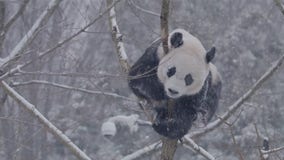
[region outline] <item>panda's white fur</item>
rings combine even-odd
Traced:
[[[201,113],[203,122],[207,123],[213,116],[218,106],[218,102],[220,97],[221,87],[222,86],[221,77],[216,67],[211,62],[215,55],[215,46],[209,51],[207,53],[203,46],[199,40],[183,29],[176,29],[170,34],[169,43],[170,50],[168,54],[163,57],[159,62],[157,74],[159,80],[164,87],[164,92],[169,99],[170,97],[173,108],[170,116],[166,107],[157,108],[157,116],[153,125],[153,129],[160,134],[169,138],[175,139],[183,137],[191,127],[193,122],[197,119],[197,113]]]
[[[197,54],[185,54],[185,52],[180,52],[182,53],[174,54],[174,56],[170,54],[164,57],[160,62],[158,69],[158,77],[164,86],[166,94],[170,97],[172,98],[176,98],[180,97],[184,95],[186,96],[193,95],[199,92],[203,86],[204,83],[208,75],[209,71],[209,65],[204,62],[204,57],[201,56]],[[191,85],[186,86],[185,81],[185,76],[190,73],[191,74],[193,81]],[[168,70],[173,67],[177,68],[176,69],[176,73],[173,76],[169,77],[167,76]],[[171,94],[169,91],[170,89],[179,92],[176,94]]]
[[[158,79],[157,74],[157,70],[160,60],[164,58],[165,55],[174,54],[182,52],[186,52],[187,49],[191,50],[194,52],[200,52],[199,48],[194,46],[202,46],[200,42],[194,37],[189,34],[189,33],[182,29],[176,29],[170,33],[168,40],[169,49],[169,53],[165,54],[162,47],[161,39],[156,40],[147,48],[145,52],[135,63],[130,69],[129,74],[129,86],[132,90],[134,94],[141,98],[149,100],[154,100],[159,101],[167,99],[167,97],[164,92],[164,86]],[[186,47],[179,47],[183,44],[190,44]],[[201,53],[205,55],[204,47]],[[174,35],[175,33],[179,33],[179,35]]]
[[[176,32],[182,33],[183,37],[183,45],[177,48],[170,50],[170,54],[167,55],[160,61],[157,74],[159,79],[164,86],[165,87],[165,91],[169,97],[173,98],[177,98],[183,95],[193,95],[199,92],[203,86],[204,83],[208,75],[210,68],[213,64],[205,62],[206,56],[206,50],[198,39],[186,31],[182,29],[177,29],[172,32],[172,34]],[[186,87],[184,78],[189,72],[193,79],[193,83]],[[172,67],[177,67],[177,73],[170,77],[167,76],[167,71]],[[178,91],[178,94],[170,94],[169,89],[173,90]]]
[[[176,33],[181,33],[183,37],[182,36],[183,44],[181,47],[175,48],[173,47],[171,43],[171,39],[169,38],[168,37],[168,42],[169,50],[176,50],[176,52],[185,52],[185,53],[189,51],[194,54],[197,54],[205,56],[206,52],[206,51],[201,42],[194,36],[190,34],[190,33],[183,29],[178,28],[178,29],[173,30],[169,35],[169,37],[173,37],[171,36]]]

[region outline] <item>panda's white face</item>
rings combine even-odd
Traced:
[[[177,53],[171,53],[165,56],[160,62],[158,69],[158,75],[159,79],[164,85],[166,94],[172,98],[178,98],[185,95],[189,96],[197,93],[201,90],[209,72],[209,65],[205,61],[204,55],[198,54],[184,54],[184,52],[180,52],[176,50],[171,51]]]
[[[209,65],[208,60],[206,63],[206,51],[205,49],[199,40],[188,32],[182,29],[175,29],[169,36],[169,53],[163,57],[159,64],[158,70],[157,74],[159,79],[165,86],[165,91],[169,97],[173,98],[177,98],[186,95],[193,95],[197,93],[201,90],[209,72]]]

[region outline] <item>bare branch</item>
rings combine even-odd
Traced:
[[[52,0],[49,4],[48,6],[38,18],[35,22],[31,28],[26,34],[14,48],[8,56],[4,58],[0,61],[0,66],[3,70],[3,68],[8,62],[21,54],[27,46],[29,44],[30,44],[39,32],[41,27],[45,24],[46,24],[49,19],[53,13],[54,11],[63,0]]]
[[[282,14],[284,15],[284,7],[280,0],[274,0],[274,1],[279,8]]]
[[[284,54],[263,74],[257,81],[256,81],[248,91],[235,102],[229,107],[228,111],[224,113],[221,117],[213,122],[210,123],[204,128],[194,132],[192,132],[185,136],[194,137],[198,137],[204,135],[209,132],[213,131],[213,130],[221,125],[225,121],[231,117],[231,115],[235,113],[237,109],[239,109],[242,105],[245,102],[258,90],[265,81],[271,77],[280,66],[282,63],[284,58]]]
[[[168,24],[169,8],[170,4],[170,0],[163,0],[162,3],[161,13],[160,18],[161,38],[163,49],[163,50],[166,55],[169,51],[168,44],[168,35],[169,29]],[[177,146],[177,139],[173,139],[163,138],[162,141],[163,142],[162,147],[161,160],[172,160],[174,156]],[[173,109],[173,103],[171,103],[171,100],[169,100],[167,108],[170,116]]]
[[[234,135],[232,125],[229,125],[230,132],[233,142],[234,146],[236,151],[239,156],[239,158],[240,160],[244,160],[244,157],[240,148],[239,145],[238,145]]]
[[[120,0],[116,0],[112,5],[107,8],[104,12],[100,13],[98,17],[93,20],[81,29],[75,33],[73,34],[69,37],[63,40],[58,43],[53,47],[41,53],[39,53],[39,56],[35,59],[33,59],[21,65],[19,65],[12,69],[8,72],[7,72],[0,77],[0,80],[3,80],[9,76],[17,72],[23,68],[34,62],[36,60],[40,59],[44,57],[50,53],[56,50],[56,49],[61,47],[66,43],[70,41],[76,37],[80,34],[82,33],[96,22],[101,18],[115,5],[119,2],[120,2]]]
[[[130,98],[116,94],[116,93],[105,92],[99,91],[88,90],[86,89],[73,87],[61,84],[46,81],[38,80],[31,80],[33,81],[21,82],[14,82],[10,85],[13,86],[19,86],[35,84],[48,85],[55,87],[76,91],[82,92],[90,94],[96,94],[100,95],[111,96],[115,98],[119,98],[125,100],[133,102],[138,102]]]
[[[142,156],[142,155],[149,154],[151,152],[158,150],[160,147],[161,149],[162,144],[161,146],[161,141],[157,141],[159,142],[156,142],[139,150],[137,150],[137,151],[122,158],[121,160],[133,160],[138,158]]]
[[[196,144],[191,138],[185,137],[186,141],[184,146],[187,147],[186,145],[187,145],[191,148],[188,149],[192,149],[196,152],[201,155],[205,158],[209,160],[215,160],[215,157],[211,155],[211,154],[201,147]]]
[[[284,55],[282,55],[279,59],[279,60],[274,63],[261,77],[251,88],[250,90],[249,90],[232,105],[230,106],[228,111],[223,114],[220,119],[215,120],[215,121],[210,123],[204,128],[194,132],[192,132],[188,134],[184,137],[184,140],[191,139],[191,137],[199,137],[204,135],[212,131],[218,127],[222,124],[233,114],[234,114],[237,109],[245,102],[254,94],[256,90],[258,90],[261,85],[272,76],[282,63],[284,58]],[[284,148],[284,147],[281,147],[276,149],[276,151],[283,150]],[[135,153],[141,150],[139,150],[129,155],[138,155]],[[156,144],[158,142],[156,142],[152,144]],[[264,154],[267,152],[263,152]]]
[[[3,81],[1,81],[0,84],[7,94],[20,104],[20,106],[21,106],[28,110],[44,127],[52,134],[57,138],[62,141],[65,146],[79,159],[86,160],[91,160],[91,158],[90,158],[81,150],[64,134],[57,128],[48,120],[36,109],[36,107],[29,102],[19,94],[12,88],[6,83]]]
[[[130,5],[135,7],[137,9],[145,13],[155,16],[159,17],[161,16],[157,13],[144,9],[134,3],[133,0],[128,0],[129,1],[127,1],[129,5],[130,3]]]
[[[87,73],[80,73],[76,72],[64,73],[48,72],[39,72],[41,71],[31,72],[19,70],[18,73],[14,74],[14,76],[31,75],[36,75],[53,76],[60,76],[65,77],[78,78],[103,78],[107,77],[116,78],[120,78],[124,76],[116,74],[100,73],[93,74]]]
[[[168,25],[168,20],[169,10],[170,0],[163,0],[162,2],[162,6],[160,18],[161,20],[160,24],[161,30],[161,38],[163,46],[164,53],[167,54],[169,49],[168,48],[168,36],[169,32]]]
[[[1,34],[4,34],[0,36],[3,36],[5,34],[6,34],[6,33],[15,21],[22,15],[26,8],[26,7],[30,0],[24,0],[18,10],[12,17],[5,25],[3,31],[4,33]]]

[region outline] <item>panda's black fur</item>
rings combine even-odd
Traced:
[[[129,74],[129,86],[132,90],[135,95],[141,98],[148,100],[152,99],[157,100],[162,100],[166,97],[164,91],[163,93],[164,88],[162,83],[158,80],[157,73],[157,68],[159,64],[160,59],[158,53],[158,48],[161,44],[161,40],[159,39],[152,43],[150,47],[147,48],[145,52],[135,63],[130,69]]]
[[[143,99],[159,101],[167,100],[173,106],[170,115],[167,106],[153,106],[157,113],[153,127],[156,132],[166,137],[174,139],[181,138],[186,134],[191,127],[193,122],[197,119],[197,114],[201,112],[206,123],[213,117],[213,116],[217,108],[221,89],[221,81],[220,77],[214,79],[213,75],[218,76],[217,70],[211,69],[208,74],[201,89],[196,94],[182,96],[176,99],[169,97],[165,91],[165,87],[157,75],[157,70],[160,62],[166,55],[159,50],[161,47],[161,40],[157,40],[147,48],[145,52],[135,63],[131,68],[129,72],[129,86],[135,95]],[[178,29],[171,33],[168,40],[170,51],[168,55],[173,53],[179,54],[171,51],[184,47],[184,38],[188,38],[183,35],[186,31]],[[214,48],[207,52],[204,60],[209,64],[214,57],[215,53],[215,48]],[[176,73],[176,68],[170,68],[167,74],[172,75]],[[196,38],[192,36],[188,39],[200,42]],[[192,77],[189,76],[189,84]],[[187,50],[183,50],[180,52],[187,52]],[[204,96],[207,97],[204,101]]]
[[[211,120],[217,109],[221,91],[222,85],[221,81],[219,80],[213,84],[212,81],[212,75],[211,70],[204,83],[209,85],[208,86],[204,85],[201,90],[201,91],[194,95],[190,96],[183,96],[177,99],[172,99],[173,106],[174,106],[172,110],[170,115],[167,107],[162,106],[156,108],[157,114],[155,121],[152,126],[157,133],[166,137],[173,139],[179,139],[183,137],[188,131],[191,127],[193,122],[197,119],[197,114],[200,113],[203,115],[203,119],[205,123]],[[204,96],[207,96],[206,100],[203,100]]]
[[[161,58],[165,55],[161,48],[161,39],[157,39],[159,40],[154,41],[146,50],[144,54],[138,59],[130,69],[129,74],[129,80],[128,82],[129,86],[135,95],[141,98],[148,100],[152,100],[159,101],[167,99],[167,96],[165,95],[164,88],[163,84],[158,80],[157,73],[157,68],[159,64]],[[172,47],[172,48],[176,48],[181,46],[183,42],[182,39],[182,34],[178,33],[177,34],[173,33],[169,40]]]
[[[206,52],[204,48],[197,38],[188,35],[180,47],[185,47],[183,51],[177,49],[172,51],[171,55],[166,55],[160,62],[158,70],[158,77],[163,84],[166,94],[169,98],[172,108],[170,112],[167,106],[160,106],[156,107],[157,115],[153,127],[157,133],[166,137],[174,139],[182,138],[188,131],[191,128],[192,124],[197,118],[198,113],[201,113],[201,118],[205,124],[212,119],[218,106],[222,83],[221,78],[215,66],[211,62],[215,55],[215,46],[210,51]],[[180,33],[187,34],[183,29]],[[192,84],[193,89],[187,88]],[[181,84],[181,88],[177,86]],[[196,89],[196,92],[191,92]],[[201,67],[197,66],[201,64]],[[172,96],[168,95],[172,93]],[[177,35],[177,33],[172,35]]]

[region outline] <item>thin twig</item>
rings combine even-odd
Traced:
[[[0,60],[0,66],[2,70],[7,64],[9,62],[15,58],[16,57],[20,56],[24,50],[27,46],[29,44],[32,42],[39,32],[42,26],[47,23],[47,22],[53,13],[54,11],[63,0],[52,0],[47,7],[38,18],[30,29],[20,41],[14,48],[8,56]]]
[[[260,146],[260,139],[261,141],[260,135],[258,131],[258,129],[255,123],[254,122],[254,126],[257,137],[257,146]],[[258,151],[260,155],[261,159],[263,156],[263,155],[261,151],[261,149],[262,148],[258,147]],[[262,160],[263,160],[263,159],[262,158]]]
[[[284,15],[284,7],[280,0],[274,0],[274,1],[279,8],[282,14]]]
[[[129,1],[127,1],[129,5],[130,3],[130,5],[135,7],[137,9],[145,13],[155,16],[159,17],[161,16],[157,13],[144,9],[133,2],[133,0],[128,0]]]
[[[235,113],[242,105],[245,102],[259,89],[264,82],[271,77],[280,66],[282,63],[284,59],[284,54],[280,56],[279,60],[276,61],[252,86],[247,92],[231,105],[227,111],[221,116],[221,119],[218,119],[210,123],[204,128],[194,132],[192,132],[185,136],[194,137],[198,137],[204,135],[209,132],[213,131],[213,130],[221,125],[225,121],[231,117],[231,115]]]
[[[112,33],[112,38],[116,48],[116,51],[119,61],[124,72],[124,73],[128,73],[130,67],[127,61],[128,59],[127,55],[125,51],[124,44],[122,40],[122,34],[120,33],[116,18],[116,14],[115,9],[116,8],[112,7],[109,12],[109,21]],[[110,7],[112,3],[113,5],[113,0],[107,0],[108,7],[109,5]]]
[[[65,89],[76,91],[82,92],[90,94],[95,94],[109,96],[116,98],[118,98],[129,101],[134,102],[138,102],[133,99],[113,93],[108,92],[96,91],[80,88],[70,86],[62,84],[55,83],[41,80],[30,80],[32,81],[20,82],[15,82],[11,83],[11,86],[21,86],[35,84],[43,85],[47,85],[60,88]]]
[[[236,141],[235,137],[233,132],[232,125],[229,125],[230,132],[233,142],[234,145],[237,153],[239,155],[239,159],[242,160],[244,160],[244,157],[240,148]]]
[[[34,61],[42,58],[56,50],[56,49],[61,47],[66,43],[70,41],[76,37],[80,34],[82,33],[91,26],[95,23],[101,18],[115,5],[122,0],[114,0],[116,1],[103,12],[98,15],[98,17],[97,17],[88,24],[81,29],[75,33],[71,35],[71,36],[63,40],[58,43],[53,47],[39,54],[36,58],[24,63],[25,64],[19,65],[4,74],[0,77],[0,81],[3,80],[9,76],[17,72],[23,68],[34,62]]]
[[[78,78],[104,78],[108,77],[113,78],[120,78],[124,77],[124,76],[116,74],[100,73],[93,74],[87,73],[72,72],[68,73],[64,73],[48,72],[41,72],[39,71],[31,72],[19,70],[18,73],[14,74],[14,76],[19,76],[28,75],[28,76],[32,75],[36,75],[51,76],[60,76],[65,77]]]
[[[8,31],[14,22],[22,15],[26,8],[26,7],[30,0],[24,0],[18,10],[12,17],[5,25],[3,29],[4,34]]]
[[[230,118],[230,116],[234,114],[238,108],[252,96],[255,92],[255,91],[259,89],[262,84],[270,78],[272,77],[272,76],[282,63],[284,58],[284,55],[280,56],[279,60],[274,63],[261,77],[257,82],[252,85],[251,89],[250,89],[232,105],[230,106],[228,111],[223,114],[220,119],[218,119],[213,122],[209,123],[206,127],[195,132],[192,132],[188,134],[184,137],[184,140],[187,140],[188,138],[195,137],[199,137],[208,133],[214,130],[222,124],[228,119]],[[284,149],[284,145],[283,147],[278,148],[274,151],[279,151]],[[270,150],[271,151],[263,152],[264,154],[267,153],[273,152],[274,150]],[[129,154],[129,156],[136,155],[136,152],[132,152],[134,153]],[[143,154],[139,155],[142,156],[143,156]],[[153,143],[156,144],[157,142]]]
[[[72,153],[79,159],[86,160],[91,160],[91,158],[90,158],[80,149],[64,134],[57,128],[48,120],[36,109],[36,107],[29,102],[19,94],[12,88],[6,83],[3,81],[1,81],[0,84],[3,89],[4,89],[6,93],[16,101],[23,107],[29,111],[45,128],[57,138],[62,141],[65,146],[69,148]]]

